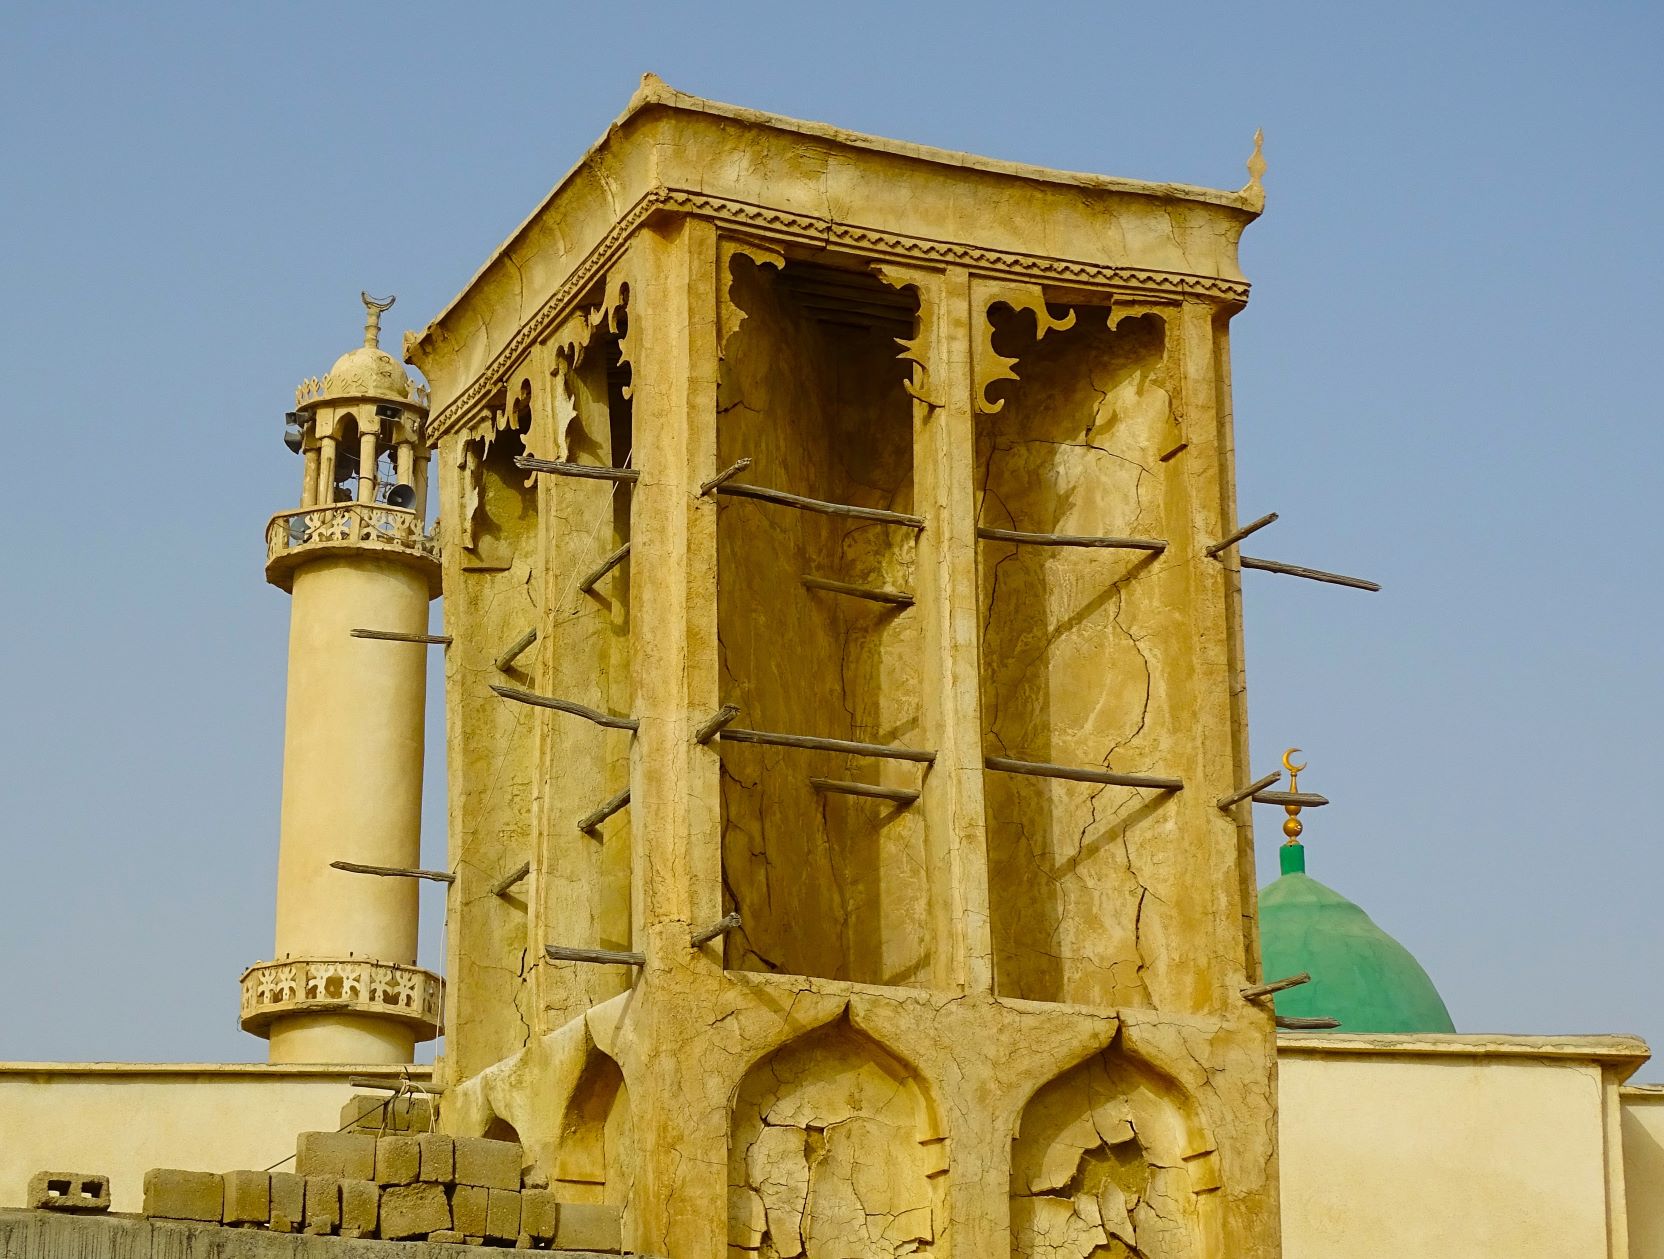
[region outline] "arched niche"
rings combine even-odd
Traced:
[[[1039,1088],[1024,1109],[1012,1148],[1011,1181],[1012,1256],[1018,1259],[1216,1259],[1222,1256],[1217,1221],[1218,1157],[1190,1095],[1170,1076],[1126,1050],[1120,1041]]]
[[[860,1259],[933,1254],[945,1152],[928,1101],[913,1070],[845,1019],[792,1041],[756,1063],[741,1082],[732,1111],[729,1161],[730,1255],[778,1259]]]
[[[612,1058],[593,1048],[567,1102],[549,1180],[561,1202],[625,1204],[630,1185],[630,1153],[635,1147],[628,1092],[621,1069]]]

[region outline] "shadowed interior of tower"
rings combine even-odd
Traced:
[[[724,496],[718,526],[718,610],[722,697],[740,707],[745,727],[870,743],[921,746],[917,617],[911,612],[916,540],[911,527]],[[922,765],[835,752],[725,742],[722,746],[724,907],[740,912],[744,927],[726,937],[728,966],[891,984],[921,983],[931,946],[917,925],[929,916],[922,825],[910,801],[850,794],[847,783],[917,791]],[[725,345],[718,391],[718,467],[750,457],[743,482],[856,507],[912,512],[913,418],[897,341],[915,334],[916,301],[866,270],[795,261],[772,267],[739,255],[732,260],[730,297],[744,320]]]

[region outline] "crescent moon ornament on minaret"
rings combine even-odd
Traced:
[[[1284,809],[1288,816],[1282,828],[1290,845],[1294,844],[1303,830],[1303,825],[1298,818],[1301,806],[1294,804],[1287,804]],[[1307,763],[1295,764],[1292,757],[1303,749],[1292,747],[1285,751],[1281,759],[1281,763],[1290,775],[1289,791],[1298,792],[1298,777],[1307,767]]]

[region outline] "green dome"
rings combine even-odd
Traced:
[[[1379,928],[1361,908],[1306,874],[1303,846],[1293,842],[1280,848],[1282,876],[1259,893],[1261,955],[1265,979],[1272,980],[1307,971],[1312,982],[1276,994],[1276,1011],[1283,1016],[1338,1018],[1339,1031],[1365,1033],[1446,1033],[1455,1031],[1445,1005],[1428,975],[1408,950]]]

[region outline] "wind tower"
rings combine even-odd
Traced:
[[[324,377],[303,381],[287,419],[286,445],[304,457],[299,507],[276,514],[267,526],[267,580],[292,596],[274,961],[255,964],[242,977],[241,1026],[269,1040],[272,1062],[408,1063],[415,1043],[437,1035],[443,981],[417,965],[418,903],[414,877],[374,877],[338,865],[409,871],[419,860],[428,603],[440,592],[439,545],[424,524],[428,458],[422,438],[428,395],[379,344],[380,317],[394,302],[361,295],[367,312],[363,345],[343,354]]]

